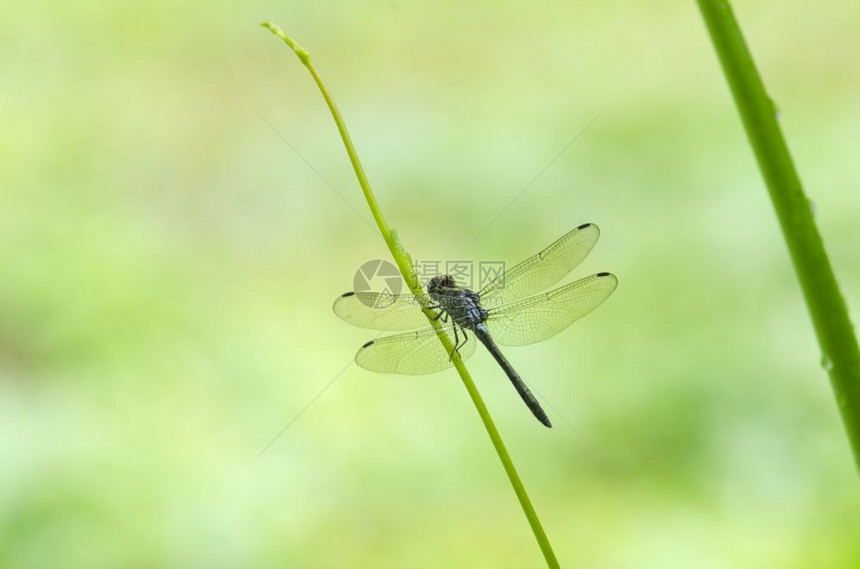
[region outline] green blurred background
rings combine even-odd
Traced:
[[[388,257],[382,242],[328,184],[370,219],[329,114],[309,76],[286,47],[258,25],[263,18],[276,21],[310,51],[340,105],[385,213],[415,258],[522,260],[583,221],[600,224],[603,238],[577,275],[611,269],[621,280],[616,294],[592,315],[551,341],[506,352],[523,376],[556,407],[551,432],[535,422],[490,357],[481,352],[469,362],[564,567],[845,568],[860,564],[857,476],[785,245],[694,2],[314,3],[37,2],[3,4],[0,176],[0,568],[457,567],[541,567],[540,552],[464,388],[453,371],[420,378],[372,375],[348,363],[372,332],[351,328],[332,315],[331,305],[364,260]],[[773,98],[850,308],[860,315],[860,240],[857,235],[860,128],[860,4],[846,0],[808,2],[739,1],[736,10]],[[469,246],[470,241],[601,111],[598,119]],[[337,376],[335,382],[255,461],[255,455]],[[268,125],[267,121],[313,165],[313,169]]]

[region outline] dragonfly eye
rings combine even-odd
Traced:
[[[429,281],[427,289],[429,293],[433,293],[438,292],[440,288],[452,288],[456,286],[455,281],[453,277],[449,275],[441,275],[433,278]]]

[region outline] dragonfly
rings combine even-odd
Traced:
[[[535,255],[504,271],[476,292],[458,285],[454,277],[447,275],[434,276],[427,285],[427,293],[422,299],[410,294],[396,295],[384,292],[358,291],[347,292],[336,299],[333,306],[334,313],[348,323],[363,328],[384,331],[410,331],[368,341],[358,351],[354,359],[359,366],[373,372],[412,375],[432,374],[454,366],[455,352],[463,361],[473,355],[478,342],[483,344],[503,370],[533,415],[546,427],[553,426],[540,404],[498,346],[521,346],[540,342],[554,336],[602,304],[617,287],[617,278],[609,272],[600,272],[547,292],[545,291],[565,277],[587,257],[599,238],[599,228],[592,222],[577,227]],[[446,349],[421,308],[424,304],[434,313],[433,320],[440,321],[442,334],[446,335],[453,347],[450,351]]]

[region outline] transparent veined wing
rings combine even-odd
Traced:
[[[517,299],[527,297],[545,290],[560,280],[585,259],[599,238],[599,228],[594,224],[589,223],[581,225],[568,233],[538,253],[506,271],[487,285],[478,293],[485,307],[499,306]]]
[[[417,331],[380,338],[367,343],[357,352],[355,360],[359,366],[370,371],[382,373],[396,373],[410,375],[421,375],[434,373],[453,366],[452,360],[432,327]],[[465,360],[474,353],[476,344],[475,335],[470,332],[467,337],[468,341],[459,348],[460,357]],[[454,344],[455,338],[453,326],[449,326],[443,330]],[[461,329],[457,334],[461,342],[463,338]]]
[[[557,334],[593,310],[607,299],[617,286],[617,278],[609,273],[598,273],[546,293],[540,294],[489,310],[488,318],[485,325],[493,338],[499,345],[515,346],[526,345],[542,341]]]
[[[348,323],[363,328],[389,331],[412,330],[427,326],[427,319],[421,310],[419,302],[413,294],[396,295],[374,292],[348,292],[336,299],[333,305],[333,310],[335,314]]]

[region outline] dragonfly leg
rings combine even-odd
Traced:
[[[459,348],[465,346],[468,341],[468,338],[467,333],[465,328],[463,328],[462,331],[463,338],[461,344],[456,349],[456,350],[459,355]]]
[[[458,326],[454,326],[455,338],[455,344],[449,356],[449,361],[451,361],[455,352],[459,355],[459,348],[465,345],[468,341],[468,337],[465,328],[461,329],[462,335],[462,340],[460,340],[458,333]]]
[[[454,326],[455,341],[454,345],[449,355],[449,361],[452,361],[454,353],[458,352],[458,348],[460,344],[458,332],[458,326]]]

